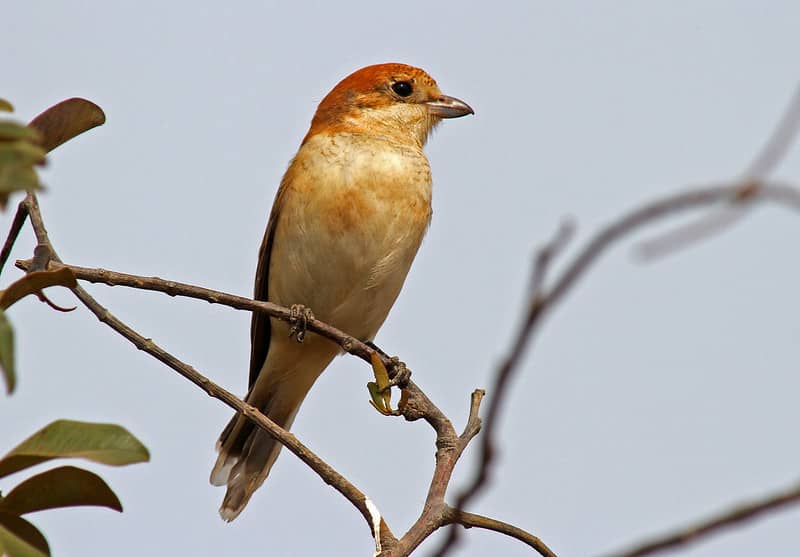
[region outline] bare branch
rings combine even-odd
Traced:
[[[552,239],[538,250],[534,262],[532,273],[531,286],[530,290],[532,298],[536,298],[541,297],[544,293],[546,275],[549,269],[552,260],[556,258],[567,245],[572,238],[575,232],[575,223],[570,220],[565,219],[560,224],[555,234]]]
[[[643,261],[652,261],[669,255],[700,241],[721,233],[740,221],[748,213],[747,208],[741,204],[733,205],[727,204],[715,211],[681,227],[644,241],[634,247],[634,254]]]
[[[700,209],[723,201],[753,204],[757,201],[771,202],[800,212],[800,190],[788,184],[776,182],[758,184],[744,195],[741,184],[737,183],[699,187],[665,197],[632,210],[603,228],[590,239],[543,294],[532,292],[529,298],[525,318],[515,337],[510,350],[494,376],[493,388],[489,390],[491,397],[484,424],[484,434],[481,441],[481,459],[476,472],[466,488],[458,498],[455,509],[463,509],[487,484],[494,453],[494,433],[510,382],[517,371],[537,330],[544,318],[564,297],[578,281],[605,252],[615,243],[643,227],[690,210]],[[459,531],[451,527],[448,536],[434,555],[442,557],[455,545]],[[541,265],[549,265],[549,258],[536,258]],[[545,275],[546,270],[534,269],[534,275]]]
[[[615,557],[639,557],[673,549],[678,549],[690,544],[695,543],[725,528],[729,528],[759,517],[787,506],[800,502],[800,485],[796,485],[759,500],[742,504],[732,509],[715,515],[709,518],[656,538],[618,553],[611,554]]]
[[[745,208],[740,204],[726,203],[715,212],[702,216],[696,221],[672,231],[641,243],[637,248],[637,254],[645,259],[651,260],[668,255],[693,243],[706,239],[727,229],[740,221],[746,214]],[[770,136],[741,176],[740,181],[744,193],[757,182],[767,180],[790,148],[800,127],[800,85],[799,85]]]
[[[0,252],[0,273],[1,273],[9,257],[15,242],[23,226],[28,215],[27,208],[24,201],[18,205],[16,213],[11,225],[8,235]]]
[[[481,420],[479,416],[479,412],[482,401],[485,395],[485,391],[482,389],[476,389],[471,396],[471,404],[468,419],[463,432],[460,437],[461,443],[467,444],[478,434],[481,428]]]
[[[227,306],[235,309],[249,311],[260,311],[287,322],[292,318],[290,309],[270,302],[253,300],[248,298],[197,286],[157,277],[146,277],[98,268],[89,268],[65,264],[61,261],[52,260],[49,269],[65,267],[71,270],[79,280],[111,286],[123,286],[137,289],[161,292],[171,296],[187,297]],[[368,345],[341,331],[316,319],[308,319],[307,329],[323,336],[336,343],[344,350],[368,362],[373,350]],[[31,260],[18,260],[15,266],[27,271],[31,269]],[[392,368],[391,361],[388,357],[383,360],[388,369]]]
[[[468,529],[474,527],[490,530],[501,533],[521,541],[534,549],[544,557],[556,557],[556,554],[543,542],[538,537],[534,536],[526,531],[507,523],[480,515],[452,509],[447,509],[447,519],[449,524],[459,524]]]
[[[774,130],[756,156],[746,169],[743,175],[745,181],[763,180],[770,176],[774,170],[787,153],[789,148],[793,143],[800,127],[800,86],[799,84]]]
[[[454,468],[467,446],[480,430],[481,426],[479,411],[485,392],[477,388],[471,395],[469,416],[462,435],[458,436],[449,420],[438,428],[434,427],[437,433],[436,444],[437,449],[435,470],[428,491],[422,513],[411,527],[402,537],[390,555],[399,557],[409,555],[432,533],[441,527],[452,523],[452,509],[445,504],[445,496]],[[525,536],[534,537],[526,531]]]

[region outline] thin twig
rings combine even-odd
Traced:
[[[750,181],[764,180],[770,176],[780,162],[784,159],[789,148],[793,143],[800,127],[800,85],[798,85],[779,121],[763,146],[743,173],[743,181]]]
[[[716,211],[695,220],[683,226],[662,234],[657,237],[648,239],[634,246],[634,256],[645,262],[650,262],[665,257],[699,241],[721,233],[740,221],[749,212],[747,206],[740,203],[733,205],[727,203]]]
[[[71,270],[79,280],[111,286],[121,286],[164,293],[170,296],[186,297],[206,301],[213,304],[221,304],[235,309],[249,311],[261,311],[273,317],[287,321],[291,319],[291,309],[266,301],[258,301],[228,293],[157,277],[147,277],[98,268],[91,268],[65,264],[55,260],[50,262],[50,269],[64,267]],[[342,349],[368,362],[373,351],[369,346],[334,327],[315,319],[309,319],[306,328],[338,344]],[[31,260],[18,260],[15,266],[26,271],[30,269]],[[391,359],[385,358],[387,369],[391,367]]]
[[[740,222],[747,213],[745,204],[737,203],[742,198],[735,198],[725,202],[717,211],[704,215],[697,220],[675,230],[644,241],[636,249],[636,254],[647,261],[663,257],[721,232]],[[784,157],[793,143],[800,127],[800,84],[798,86],[772,132],[751,162],[747,166],[740,177],[741,191],[745,192],[755,184],[767,180]]]
[[[534,259],[530,291],[532,298],[539,298],[544,294],[546,275],[552,260],[555,259],[571,240],[575,232],[575,223],[571,220],[565,219],[560,224],[551,240],[537,250],[536,256]]]
[[[11,225],[10,229],[0,253],[0,273],[1,273],[11,253],[12,249],[28,215],[27,208],[23,200],[18,206],[16,213]]]
[[[469,414],[467,422],[460,438],[463,443],[467,443],[478,434],[481,428],[481,420],[479,416],[479,412],[482,401],[485,395],[485,391],[482,389],[476,389],[472,394]]]
[[[455,509],[463,509],[487,484],[494,455],[494,440],[496,425],[512,378],[516,373],[544,317],[558,304],[577,282],[606,251],[616,242],[645,226],[686,211],[703,208],[723,200],[741,198],[741,185],[737,182],[732,184],[716,185],[695,188],[676,194],[670,195],[630,211],[603,228],[588,241],[561,273],[543,295],[530,295],[524,321],[518,331],[507,355],[495,374],[489,405],[484,422],[483,435],[481,441],[481,458],[475,474],[457,500]],[[770,202],[800,211],[800,189],[785,183],[774,182],[760,184],[753,195],[746,198],[747,202]],[[459,534],[457,529],[451,527],[447,537],[435,553],[436,557],[443,557],[456,543]],[[545,277],[547,269],[535,269],[534,273]],[[550,265],[551,259],[539,259],[540,264]]]
[[[542,540],[522,529],[501,521],[480,515],[452,509],[448,509],[447,514],[449,524],[458,524],[468,529],[473,527],[485,529],[501,533],[518,540],[526,544],[534,549],[543,557],[556,557],[556,555]]]
[[[458,437],[450,421],[437,431],[436,444],[437,448],[435,469],[421,514],[415,522],[398,542],[394,555],[409,555],[433,532],[449,523],[448,507],[445,502],[446,491],[456,464],[470,442],[478,433],[481,427],[481,420],[479,416],[480,407],[485,393],[480,389],[476,389],[471,396],[469,416],[462,435]]]
[[[765,498],[756,501],[745,503],[701,521],[635,546],[627,550],[612,554],[615,557],[640,557],[672,549],[677,549],[696,542],[722,529],[735,526],[786,506],[800,502],[800,485],[794,485],[789,488],[773,494]]]

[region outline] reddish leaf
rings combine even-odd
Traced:
[[[55,270],[30,272],[20,279],[11,284],[7,289],[0,291],[0,308],[6,309],[23,297],[33,293],[38,292],[47,287],[58,285],[73,288],[77,286],[77,282],[73,272],[67,268],[62,268]]]
[[[104,123],[105,115],[100,107],[87,100],[79,98],[72,98],[61,102],[49,108],[32,120],[28,126],[39,131],[42,137],[40,144],[47,152],[51,151],[62,144],[78,135]]]

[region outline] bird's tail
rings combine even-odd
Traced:
[[[223,430],[217,444],[219,455],[210,477],[211,484],[218,486],[227,485],[227,490],[219,511],[224,520],[230,522],[240,514],[257,488],[264,482],[280,451],[282,444],[241,415],[237,413]],[[300,388],[292,382],[281,382],[269,389],[265,401],[251,401],[253,390],[245,400],[260,408],[261,412],[281,427],[288,430],[309,388]]]

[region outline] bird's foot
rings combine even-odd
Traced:
[[[290,317],[289,322],[291,326],[289,337],[295,337],[298,343],[302,343],[304,340],[308,325],[309,322],[314,320],[314,316],[311,309],[301,304],[293,304],[290,308]]]
[[[397,357],[390,358],[391,366],[394,371],[394,378],[389,380],[388,371],[379,354],[380,350],[376,348],[371,355],[371,362],[376,381],[367,383],[371,398],[370,403],[379,413],[388,416],[395,416],[402,415],[408,396],[407,387],[411,372]],[[401,389],[401,397],[397,409],[392,409],[391,402],[391,389],[394,385]]]
[[[395,386],[404,389],[407,385],[411,376],[411,372],[407,367],[405,363],[400,360],[398,356],[390,356],[371,341],[364,342],[381,356],[390,360],[391,364],[391,369],[394,370],[394,377],[389,382],[390,388]]]
[[[390,387],[395,386],[401,389],[405,389],[407,387],[411,377],[411,370],[407,368],[406,364],[396,356],[390,358],[394,372],[394,376],[389,383]]]

